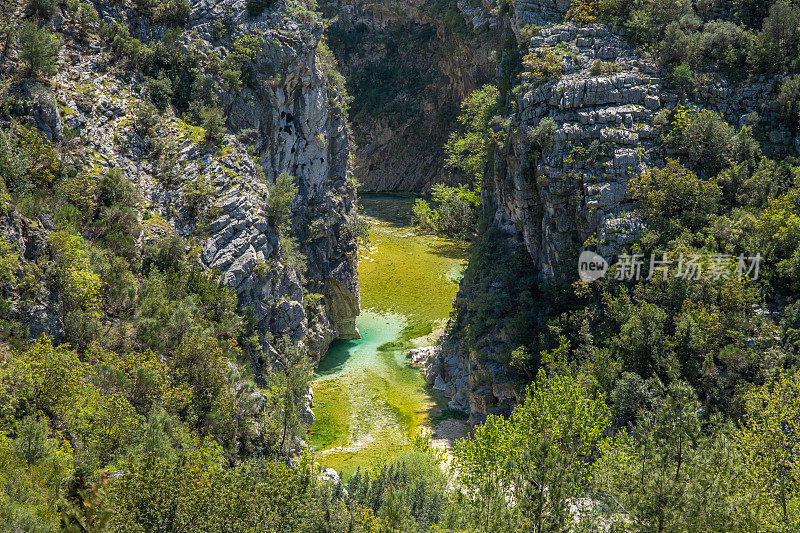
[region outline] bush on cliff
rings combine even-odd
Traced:
[[[50,18],[55,12],[58,6],[58,2],[55,0],[28,0],[25,9],[27,13],[38,19],[43,20]]]
[[[446,162],[449,167],[461,171],[478,186],[487,167],[494,143],[490,124],[500,107],[500,92],[494,85],[486,85],[472,92],[463,102],[458,120],[463,131],[451,133],[445,146]]]
[[[523,58],[523,64],[526,70],[525,76],[534,83],[540,83],[560,77],[563,73],[564,69],[562,56],[547,45],[542,45],[539,49],[532,51]]]
[[[36,23],[28,21],[23,24],[19,32],[20,46],[19,57],[27,66],[28,74],[32,76],[43,75],[47,76],[55,74],[57,53],[60,45],[58,37],[43,27],[39,27]]]

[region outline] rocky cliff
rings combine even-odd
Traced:
[[[491,171],[483,183],[482,202],[494,240],[504,241],[493,256],[469,267],[483,270],[462,287],[456,302],[457,316],[451,333],[441,348],[413,354],[423,366],[429,383],[449,397],[451,407],[471,412],[471,421],[481,421],[488,413],[502,412],[521,397],[526,379],[511,369],[509,321],[524,320],[511,328],[533,329],[538,314],[522,315],[516,304],[541,298],[539,284],[559,277],[571,282],[577,279],[577,254],[588,244],[609,261],[640,238],[646,226],[638,217],[627,184],[647,167],[662,166],[667,155],[657,124],[660,111],[678,106],[714,109],[735,125],[753,124],[766,153],[791,154],[796,141],[778,118],[777,87],[781,78],[763,78],[733,86],[719,76],[687,97],[663,82],[651,58],[627,42],[624,36],[607,25],[593,24],[580,27],[562,21],[570,2],[533,0],[517,3],[502,22],[512,28],[528,58],[555,56],[562,70],[545,80],[527,62],[506,102],[509,109]],[[524,248],[525,274],[511,280],[497,273],[512,267],[505,263],[518,260]],[[492,14],[480,7],[464,8],[473,18],[488,19]],[[478,341],[467,342],[468,332],[477,328],[487,329]],[[478,307],[477,300],[498,302],[493,311]]]
[[[493,71],[492,53],[500,36],[496,24],[484,19],[473,21],[462,15],[454,2],[433,2],[429,0],[364,2],[357,0],[328,0],[323,6],[325,14],[333,19],[328,29],[330,44],[338,59],[352,98],[351,111],[355,143],[355,175],[365,191],[424,191],[433,183],[449,178],[443,170],[443,145],[453,127],[460,103],[467,94],[491,78]]]
[[[270,339],[286,335],[294,342],[305,344],[315,358],[324,353],[332,339],[357,337],[354,321],[360,311],[354,226],[357,193],[349,164],[350,140],[341,98],[317,51],[324,27],[313,11],[270,9],[254,18],[247,15],[245,1],[229,0],[218,2],[193,2],[184,28],[169,38],[166,27],[154,23],[135,10],[101,2],[94,2],[103,28],[124,22],[141,42],[174,39],[175,50],[188,50],[204,60],[196,66],[212,80],[220,73],[213,63],[245,49],[248,82],[216,90],[227,130],[215,148],[205,143],[203,128],[191,125],[169,104],[156,120],[154,107],[142,107],[150,93],[141,74],[125,72],[93,33],[83,36],[63,7],[46,23],[63,34],[56,73],[48,83],[26,82],[13,86],[13,120],[33,125],[54,143],[83,144],[83,160],[74,162],[96,177],[116,166],[135,184],[143,199],[136,209],[144,230],[138,240],[139,251],[152,238],[175,233],[187,238],[198,263],[206,269],[218,271],[228,285],[236,289],[240,308],[251,311],[268,353],[273,352]],[[18,302],[10,315],[26,324],[32,337],[44,333],[59,339],[63,328],[59,295],[44,285],[33,299]],[[27,261],[43,258],[48,231],[55,229],[47,214],[36,219],[14,211],[2,219],[2,236],[19,246],[20,257]],[[270,191],[279,174],[290,173],[298,192],[294,199],[288,224],[275,219]]]
[[[626,188],[627,181],[658,157],[657,134],[652,124],[656,112],[671,96],[661,91],[654,66],[603,25],[578,28],[569,24],[545,28],[531,38],[529,53],[555,49],[563,51],[564,76],[545,82],[532,81],[531,72],[523,72],[515,90],[517,107],[506,130],[505,140],[496,153],[492,177],[483,184],[482,200],[491,225],[512,243],[523,245],[539,278],[552,277],[571,258],[577,258],[576,250],[590,237],[596,236],[601,253],[610,257],[637,238],[643,227],[634,214]],[[518,398],[520,386],[502,361],[509,348],[496,330],[487,336],[492,341],[466,350],[456,334],[447,342],[441,354],[431,359],[426,372],[429,381],[451,398],[450,406],[474,413],[476,420]],[[456,308],[463,315],[470,315],[470,289],[462,288]],[[527,288],[518,286],[504,287],[498,279],[492,289],[518,292]],[[607,62],[606,73],[596,73],[592,67],[598,61]]]

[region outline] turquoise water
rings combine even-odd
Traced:
[[[326,354],[320,361],[317,372],[318,380],[330,379],[339,376],[343,373],[370,368],[374,369],[376,364],[386,364],[376,356],[379,347],[397,340],[406,325],[406,320],[402,315],[383,314],[370,310],[365,310],[357,319],[356,323],[362,338],[357,340],[334,341]],[[402,360],[403,366],[406,361]]]
[[[398,453],[409,444],[409,438],[419,427],[428,425],[444,404],[443,398],[430,389],[418,369],[410,367],[406,356],[409,348],[431,344],[449,315],[465,262],[465,246],[461,243],[415,233],[410,224],[411,199],[383,197],[360,200],[372,225],[370,232],[371,244],[360,251],[359,272],[363,311],[355,322],[362,336],[359,340],[335,341],[320,361],[315,379],[312,383],[316,421],[310,429],[310,440],[320,463],[350,475],[358,466],[369,466]]]

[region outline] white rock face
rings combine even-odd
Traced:
[[[267,10],[260,18],[247,18],[245,0],[194,1],[186,30],[179,38],[181,44],[226,57],[244,35],[255,39],[250,79],[243,88],[218,94],[229,133],[217,150],[203,145],[202,130],[188,125],[167,106],[155,131],[146,134],[132,127],[135,107],[146,99],[141,77],[117,76],[114,70],[98,65],[97,49],[62,49],[71,66],[58,72],[53,80],[54,96],[70,110],[63,117],[58,108],[31,98],[19,100],[35,125],[53,139],[61,138],[64,125],[78,132],[89,146],[88,165],[98,174],[117,166],[138,187],[144,200],[139,211],[145,228],[141,242],[173,232],[199,240],[196,258],[203,267],[219,272],[225,283],[236,290],[240,309],[249,308],[261,332],[307,345],[313,357],[320,357],[334,337],[353,338],[358,335],[353,324],[360,308],[354,231],[350,230],[356,213],[356,193],[348,161],[350,147],[348,127],[341,108],[341,96],[328,82],[315,52],[323,31],[322,22],[282,19],[281,10]],[[290,237],[305,258],[304,265],[288,260],[270,209],[269,187],[283,171],[293,175],[299,192],[292,206]],[[163,32],[135,11],[125,14],[119,6],[102,7],[100,15],[109,23],[127,17],[132,32],[143,39]],[[159,159],[153,155],[153,138],[172,138],[178,171],[172,180],[162,180]],[[36,320],[46,332],[52,330],[58,304],[43,306]],[[188,192],[200,182],[210,188],[208,205],[194,206]],[[213,39],[214,25],[220,18],[230,22],[234,32],[221,40]],[[11,233],[25,224],[8,220],[5,229]],[[237,138],[237,134],[254,144],[254,154]],[[307,298],[309,292],[323,295],[318,303]],[[259,177],[257,165],[261,165],[266,179]]]
[[[494,178],[485,194],[491,196],[498,207],[494,218],[508,228],[519,228],[532,259],[543,277],[551,276],[559,266],[559,258],[591,236],[598,235],[599,253],[609,259],[642,231],[641,223],[629,214],[634,207],[626,191],[628,180],[653,162],[651,153],[656,141],[653,119],[662,99],[661,89],[651,75],[653,67],[603,25],[576,28],[570,24],[545,29],[531,39],[531,52],[547,47],[567,46],[573,56],[564,58],[565,75],[551,82],[524,84],[507,154],[497,162]],[[535,153],[526,134],[546,117],[556,122],[552,145],[541,153]],[[589,68],[597,61],[613,62],[616,72],[593,75]]]

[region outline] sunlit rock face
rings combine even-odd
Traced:
[[[492,221],[510,234],[520,233],[535,265],[543,277],[552,276],[587,238],[597,235],[599,254],[610,257],[637,239],[644,227],[631,213],[635,209],[626,186],[630,178],[642,172],[656,155],[658,136],[652,120],[664,101],[675,97],[662,92],[653,66],[606,27],[598,25],[579,28],[566,24],[545,29],[531,39],[529,53],[560,47],[571,51],[564,58],[564,75],[541,83],[523,83],[519,89],[518,110],[512,117],[511,131],[503,153],[496,160],[492,180],[484,193],[486,203],[496,207]],[[552,120],[555,126],[543,150],[532,139],[542,120]],[[605,72],[599,72],[596,64],[604,67]],[[525,72],[522,79],[531,79]]]
[[[223,101],[231,130],[254,136],[256,153],[267,175],[274,177],[285,171],[295,177],[299,192],[292,211],[292,233],[306,258],[306,291],[323,294],[323,306],[306,305],[299,273],[286,272],[272,279],[242,273],[242,301],[260,310],[255,314],[264,330],[277,334],[288,333],[292,340],[304,340],[316,358],[321,356],[333,338],[352,338],[359,300],[355,235],[347,229],[356,215],[356,194],[349,165],[350,142],[347,122],[342,110],[341,95],[333,92],[319,64],[317,46],[322,34],[322,24],[307,28],[286,26],[268,27],[261,35],[261,48],[254,60],[252,80],[250,86],[224,96]],[[338,282],[340,291],[328,294],[328,280]],[[254,265],[260,260],[250,253],[245,262]],[[245,26],[236,30],[245,35],[253,30]]]
[[[335,337],[352,338],[355,333],[354,321],[359,311],[359,289],[356,262],[356,237],[352,229],[356,211],[356,192],[349,161],[351,143],[342,98],[324,71],[317,51],[324,25],[314,17],[294,18],[278,9],[267,9],[259,17],[249,17],[242,0],[194,1],[186,28],[176,39],[177,45],[199,51],[201,57],[224,59],[235,51],[239,39],[249,38],[248,78],[238,89],[224,89],[224,82],[214,85],[228,130],[218,148],[203,143],[203,129],[188,124],[168,104],[153,132],[145,132],[131,126],[136,120],[135,109],[149,99],[141,77],[110,69],[96,44],[70,40],[62,49],[62,59],[70,68],[60,68],[53,78],[53,96],[61,106],[42,100],[47,92],[37,83],[28,84],[19,96],[17,113],[51,139],[61,139],[65,128],[78,133],[87,145],[87,166],[98,175],[116,166],[138,188],[142,200],[137,209],[144,229],[137,245],[139,250],[149,241],[175,232],[193,243],[192,255],[204,268],[219,272],[223,281],[236,290],[240,308],[250,313],[262,335],[267,359],[274,350],[269,340],[284,337],[306,346],[317,360]],[[63,326],[58,293],[42,294],[31,308],[13,310],[34,334],[46,333],[58,338]],[[164,27],[154,25],[134,9],[118,5],[97,4],[100,18],[108,24],[125,21],[133,36],[145,41],[163,38]],[[270,188],[283,171],[293,176],[298,192],[291,209],[289,225],[281,229],[271,210]],[[36,222],[36,232],[26,230],[32,223],[18,218],[0,221],[0,232],[19,241],[21,250],[32,249],[36,242],[45,242],[53,223]],[[170,139],[174,165],[167,180],[159,154],[154,155],[155,140]],[[295,259],[287,259],[285,240],[294,241]],[[229,28],[221,38],[216,28],[221,21]],[[202,190],[203,202],[197,202],[197,191]]]
[[[523,72],[519,85],[512,90],[517,105],[504,127],[505,137],[494,156],[493,167],[483,185],[482,202],[491,224],[506,234],[509,243],[521,243],[540,279],[551,277],[573,266],[583,241],[596,236],[599,254],[610,258],[639,237],[645,227],[633,213],[635,206],[627,188],[628,180],[662,159],[654,120],[657,111],[676,98],[662,90],[653,65],[604,25],[580,27],[568,24],[551,26],[536,32],[524,46],[533,54],[559,49],[564,72],[548,79],[536,80],[530,72]],[[448,339],[438,353],[428,358],[425,364],[427,380],[444,391],[451,407],[470,412],[472,422],[481,422],[488,414],[504,412],[523,396],[524,385],[507,366],[502,355],[512,350],[503,331],[491,331],[480,347],[463,347],[456,335]],[[520,27],[542,17],[554,16],[562,7],[556,2],[531,2],[518,8],[511,21],[521,39]],[[457,314],[469,321],[471,301],[480,296],[463,289],[456,300]],[[491,290],[523,290],[492,284]]]
[[[359,303],[353,292],[340,282],[328,276],[324,281],[324,293],[326,300],[329,304],[329,316],[335,328],[335,334],[336,338],[349,340],[362,338],[361,337],[354,321],[359,313]]]

